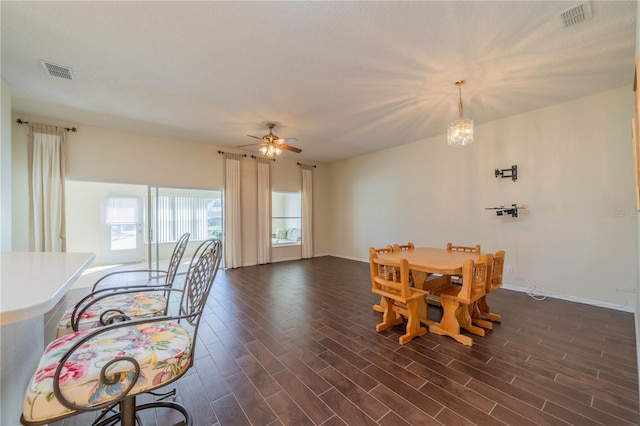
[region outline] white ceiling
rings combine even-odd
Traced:
[[[253,142],[246,134],[261,136],[267,132],[265,122],[275,121],[277,136],[298,138],[302,154],[284,153],[301,159],[329,162],[442,134],[444,145],[447,124],[457,118],[458,91],[453,82],[460,79],[468,80],[462,91],[465,117],[474,119],[475,125],[633,83],[637,2],[591,2],[592,19],[564,29],[559,14],[581,2],[542,1],[538,2],[185,2],[53,2],[1,1],[1,75],[12,91],[12,111],[18,113],[230,147]],[[46,75],[38,60],[42,59],[72,68],[75,82]]]

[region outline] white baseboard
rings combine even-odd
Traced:
[[[609,303],[591,299],[546,292],[546,291],[542,294],[535,294],[531,296],[547,297],[579,303],[622,311],[626,312],[635,313],[635,308],[631,306],[621,305],[617,305]],[[503,283],[502,288],[509,290],[526,293],[531,293],[531,289],[526,287],[522,287],[505,284]]]

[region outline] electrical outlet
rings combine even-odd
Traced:
[[[512,274],[513,270],[512,266],[508,265],[506,267],[505,265],[505,270],[507,274]]]

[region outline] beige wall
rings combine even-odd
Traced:
[[[11,92],[7,83],[2,78],[0,81],[0,119],[1,123],[0,142],[0,250],[9,252],[12,248],[12,232],[11,228],[12,216],[12,155],[11,124]]]
[[[638,367],[640,367],[640,315],[637,308],[640,307],[640,260],[638,260],[637,265],[636,288],[636,299],[637,307],[635,312],[636,334],[636,349],[638,360]],[[638,64],[640,60],[640,21],[637,19],[636,40],[636,64]],[[637,218],[638,228],[638,232],[636,233],[637,239],[637,244],[638,252],[640,252],[640,214]],[[640,4],[640,0],[636,1],[637,8]],[[638,373],[640,379],[640,368],[639,369]],[[639,381],[639,391],[640,389],[640,380]],[[636,119],[640,119],[637,115]],[[640,164],[638,164],[638,168],[640,168]],[[637,114],[640,112],[636,111]],[[636,142],[640,143],[640,141]]]
[[[223,189],[223,157],[217,151],[230,149],[208,144],[199,144],[182,140],[167,139],[104,128],[48,120],[41,117],[33,117],[21,114],[22,120],[78,127],[77,133],[67,133],[66,156],[66,169],[67,179],[76,182],[86,181],[200,189]],[[255,160],[249,156],[242,159],[242,259],[243,265],[255,264],[257,260],[256,245],[257,177]],[[21,170],[13,188],[18,200],[13,209],[14,215],[18,212],[23,215],[29,210],[27,160],[27,127],[13,125],[13,149],[20,154],[14,161],[14,171]],[[318,165],[314,178],[314,253],[328,253],[328,241],[323,211],[327,195],[324,165]],[[276,190],[301,191],[301,169],[296,163],[305,158],[292,156],[291,158],[282,157],[272,164],[272,188]],[[300,247],[273,248],[273,260],[300,259]],[[18,244],[27,249],[31,247],[27,221]],[[69,211],[80,207],[68,204]],[[84,203],[89,199],[81,197],[77,201]],[[71,198],[68,203],[74,203],[77,199]],[[87,205],[81,205],[82,210],[88,209]],[[72,220],[79,220],[70,213]],[[83,248],[81,244],[76,246],[79,250]]]
[[[332,253],[343,257],[365,260],[368,246],[383,246],[390,243],[411,241],[421,246],[443,246],[449,241],[461,244],[481,244],[484,251],[506,250],[506,263],[514,272],[505,275],[505,284],[516,287],[538,286],[555,295],[575,300],[588,300],[631,310],[637,305],[634,294],[617,292],[616,288],[637,289],[638,247],[638,220],[634,207],[632,161],[630,154],[630,118],[632,114],[632,87],[623,88],[489,123],[476,123],[474,144],[464,147],[448,147],[444,135],[331,164],[329,168],[332,197],[331,221]],[[518,218],[500,217],[485,207],[525,203],[528,208]],[[518,164],[518,180],[494,178],[494,168],[506,168]]]

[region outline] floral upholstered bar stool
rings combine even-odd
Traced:
[[[162,291],[144,291],[149,288],[161,286],[167,289],[172,287],[190,237],[190,233],[184,233],[175,245],[167,270],[156,270],[142,269],[118,271],[107,274],[99,279],[93,286],[90,294],[65,311],[57,326],[57,337],[77,331],[105,325],[121,317],[151,317],[159,315],[165,315],[167,311],[169,293]],[[130,276],[138,276],[151,273],[161,274],[164,278],[146,283],[135,281],[130,284],[110,287],[103,284],[108,283],[109,279],[126,274]]]
[[[191,264],[186,276],[184,288],[166,290],[180,294],[180,300],[176,314],[120,322],[93,329],[79,331],[56,339],[47,346],[25,394],[20,422],[25,425],[43,425],[88,412],[101,412],[92,424],[103,426],[119,423],[124,426],[134,426],[137,422],[137,411],[162,407],[179,412],[184,419],[182,424],[191,425],[192,419],[186,408],[176,402],[163,400],[137,405],[136,400],[137,395],[155,390],[175,381],[184,375],[194,364],[198,327],[222,256],[222,244],[219,239],[205,241],[206,247]]]

